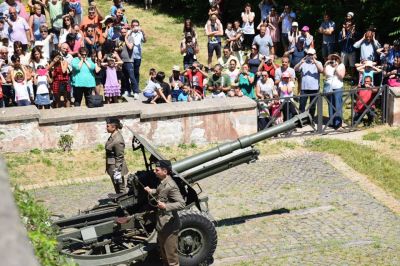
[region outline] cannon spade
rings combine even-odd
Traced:
[[[143,170],[129,174],[127,180],[128,192],[118,196],[100,200],[96,206],[75,216],[54,220],[53,225],[58,230],[57,239],[60,253],[72,259],[81,266],[120,265],[128,265],[145,260],[151,250],[156,250],[157,245],[156,241],[157,235],[155,228],[155,210],[154,199],[143,190],[145,186],[156,188],[159,182],[153,171],[154,165],[158,160],[166,159],[140,135],[133,132],[132,149],[143,154]],[[198,182],[205,178],[241,164],[254,162],[258,159],[259,153],[254,144],[271,137],[313,123],[310,115],[306,111],[281,124],[263,130],[253,134],[241,137],[234,141],[222,144],[211,149],[175,162],[172,166],[172,177],[177,184],[186,203],[185,208],[179,212],[181,223],[178,241],[178,251],[180,259],[180,264],[185,266],[206,265],[212,263],[214,253],[217,246],[217,234],[215,226],[216,222],[208,209],[208,197],[202,195],[202,189]]]

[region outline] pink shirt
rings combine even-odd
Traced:
[[[26,20],[23,18],[19,16],[18,16],[16,20],[17,21],[11,21],[12,25],[12,30],[9,35],[11,43],[12,42],[19,41],[23,44],[26,45],[28,42],[27,38],[26,33],[29,29],[29,26]]]

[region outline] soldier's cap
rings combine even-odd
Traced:
[[[120,125],[120,120],[117,118],[111,117],[106,119],[106,123],[109,124]]]
[[[165,168],[163,169],[171,170],[172,167],[171,162],[170,160],[160,160],[155,163],[156,167]]]

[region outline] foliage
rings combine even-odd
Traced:
[[[394,27],[389,18],[394,18],[393,21],[397,23],[400,19],[398,12],[400,9],[400,1],[396,0],[383,1],[361,0],[352,1],[352,0],[327,1],[321,0],[308,0],[302,1],[288,0],[286,1],[276,1],[278,4],[278,11],[281,12],[285,3],[291,5],[297,14],[297,21],[302,25],[308,25],[312,33],[316,39],[316,44],[322,43],[320,40],[321,36],[317,32],[319,26],[322,21],[324,12],[329,12],[336,23],[337,29],[341,29],[344,18],[348,11],[352,11],[355,15],[355,19],[358,30],[362,33],[371,25],[377,28],[379,37],[386,41],[387,36],[391,33],[390,37],[400,33],[400,26]],[[187,0],[171,0],[169,1],[160,1],[158,11],[165,12],[178,18],[189,17],[197,22],[205,23],[209,7],[207,1]],[[224,22],[240,19],[240,15],[244,8],[244,4],[248,2],[252,5],[252,9],[256,14],[256,26],[260,20],[260,12],[258,6],[260,0],[239,0],[237,1],[224,1],[223,11],[224,17]]]
[[[61,135],[59,141],[58,140],[58,145],[64,152],[66,151],[70,151],[72,150],[73,140],[73,136],[71,135],[66,134],[64,135],[65,134]]]
[[[307,141],[306,146],[312,150],[331,153],[339,156],[350,166],[357,171],[370,177],[373,182],[390,192],[398,199],[400,198],[400,173],[400,163],[366,146],[347,141],[330,139],[317,139],[315,140]]]
[[[28,236],[33,246],[37,258],[40,264],[45,266],[74,265],[72,262],[67,262],[65,258],[59,254],[57,247],[56,234],[53,227],[51,225],[47,209],[37,203],[29,193],[21,190],[16,187],[14,194],[15,199],[20,212],[21,218],[28,232]]]

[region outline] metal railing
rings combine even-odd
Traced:
[[[387,85],[383,86],[370,88],[354,88],[349,90],[345,90],[326,93],[319,92],[275,99],[258,100],[258,106],[259,130],[269,127],[288,119],[295,115],[304,111],[309,111],[314,118],[314,124],[307,128],[303,133],[318,134],[328,134],[337,130],[331,125],[334,121],[335,117],[341,117],[342,122],[340,127],[345,131],[352,131],[361,128],[360,124],[369,125],[373,122],[376,124],[383,124],[387,122],[388,108],[387,101],[389,92]],[[334,104],[334,93],[341,93],[342,95],[337,97],[342,99],[341,109]],[[276,105],[279,100],[279,108],[271,108]],[[329,108],[331,108],[331,113],[329,116]]]

